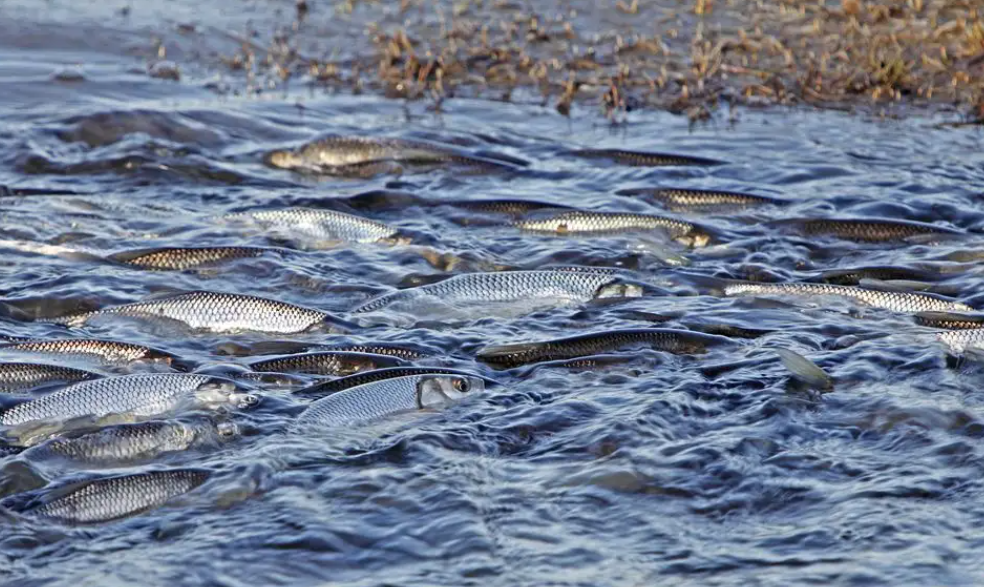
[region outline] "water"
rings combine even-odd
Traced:
[[[212,448],[168,455],[129,472],[177,465],[210,469],[214,479],[166,507],[108,525],[74,528],[3,516],[0,574],[9,585],[278,585],[601,585],[978,584],[984,573],[980,528],[984,520],[984,401],[981,368],[948,359],[931,333],[907,317],[830,301],[726,299],[676,288],[620,304],[555,309],[506,320],[484,316],[481,307],[470,320],[368,328],[347,338],[313,334],[288,338],[312,344],[350,340],[405,342],[439,350],[441,356],[423,362],[473,370],[503,383],[442,413],[401,421],[398,427],[304,438],[281,433],[307,402],[261,386],[261,405],[233,414],[245,437]],[[798,280],[825,269],[863,265],[927,266],[944,271],[961,299],[979,307],[981,237],[940,244],[862,245],[782,234],[766,220],[818,216],[868,216],[934,222],[981,234],[982,136],[974,130],[938,128],[925,119],[879,122],[842,114],[807,111],[742,111],[696,127],[673,115],[639,111],[615,129],[582,107],[571,120],[537,104],[450,100],[436,113],[428,105],[299,89],[244,98],[216,93],[209,84],[152,79],[125,49],[146,44],[140,13],[125,25],[69,25],[2,19],[0,55],[0,185],[72,193],[0,197],[4,251],[0,261],[3,300],[27,316],[48,316],[183,290],[208,289],[264,296],[341,314],[376,294],[444,273],[413,248],[369,245],[238,260],[217,270],[157,273],[98,262],[91,256],[153,246],[271,244],[264,237],[215,222],[218,215],[253,208],[332,205],[333,199],[386,187],[451,202],[484,197],[527,198],[591,209],[662,213],[641,200],[613,196],[617,189],[648,185],[728,189],[787,199],[789,206],[690,217],[720,232],[728,246],[706,252],[681,250],[694,274]],[[654,278],[673,273],[631,237],[590,239],[531,236],[503,227],[459,226],[448,208],[362,211],[413,234],[417,243],[465,258],[457,272],[495,265],[530,268],[572,264],[624,267]],[[723,324],[771,332],[695,359],[640,350],[630,363],[587,369],[490,370],[471,358],[481,347],[613,328],[652,326],[627,309],[671,316],[665,327]],[[530,169],[516,174],[465,174],[443,168],[364,178],[314,178],[265,167],[261,155],[328,132],[426,138],[530,160]],[[257,335],[190,335],[133,323],[99,323],[80,332],[162,348],[206,369],[253,359],[225,355],[229,348],[280,338]],[[667,151],[728,161],[713,168],[638,168],[572,159],[563,153],[583,146]],[[818,362],[836,381],[834,392],[820,396],[797,389],[768,346],[790,348]],[[1,334],[53,338],[72,334],[59,326],[4,317]],[[63,81],[51,74],[83,62],[82,80]],[[65,247],[27,252],[13,240]],[[85,477],[85,470],[51,473],[52,481]]]

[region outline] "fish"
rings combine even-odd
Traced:
[[[570,337],[541,341],[488,346],[477,353],[476,359],[498,368],[510,368],[540,362],[572,359],[606,353],[622,349],[646,347],[676,354],[701,354],[716,346],[733,345],[734,341],[725,337],[684,330],[664,329],[625,329],[590,333]]]
[[[15,394],[25,393],[38,387],[58,383],[68,383],[99,378],[102,375],[83,370],[64,366],[35,363],[13,362],[0,363],[0,393]]]
[[[439,282],[389,293],[371,299],[353,310],[356,315],[383,310],[408,312],[418,317],[430,312],[443,317],[454,315],[453,310],[466,311],[484,316],[530,312],[543,308],[578,304],[598,299],[637,297],[642,296],[643,288],[626,280],[617,273],[601,270],[568,271],[534,270],[460,274]]]
[[[209,418],[198,418],[186,422],[176,421],[151,421],[113,426],[71,437],[56,437],[25,451],[23,455],[33,461],[46,460],[62,460],[101,466],[148,461],[167,453],[184,451],[196,446],[217,444],[221,441],[227,441],[239,435],[239,428],[234,422],[216,422]]]
[[[281,209],[251,211],[230,214],[223,217],[226,221],[257,226],[289,241],[322,245],[340,243],[358,243],[405,244],[410,241],[405,237],[401,237],[398,229],[370,219],[338,211],[308,208],[285,208]]]
[[[184,270],[213,267],[232,260],[251,258],[256,258],[275,250],[270,248],[241,246],[215,246],[211,247],[174,247],[152,248],[124,251],[112,254],[106,257],[110,261],[142,269],[163,271],[172,270]]]
[[[111,340],[84,338],[72,338],[70,339],[22,339],[0,344],[0,356],[18,356],[43,357],[64,360],[74,359],[88,361],[94,361],[102,365],[124,366],[136,362],[162,363],[168,365],[179,365],[179,358],[168,352],[141,345]]]
[[[349,207],[360,210],[367,209],[377,210],[396,209],[403,209],[416,206],[421,207],[448,207],[485,214],[496,214],[517,217],[533,211],[547,209],[574,209],[570,206],[525,199],[497,199],[453,200],[427,198],[410,193],[383,189],[385,190],[372,190],[353,195],[342,200]]]
[[[291,355],[253,362],[248,365],[253,371],[298,373],[335,376],[343,376],[364,371],[407,365],[407,361],[394,356],[378,355],[364,353],[337,351],[324,351]]]
[[[962,231],[937,225],[906,221],[860,218],[821,218],[817,219],[796,219],[775,221],[773,225],[793,227],[803,234],[810,236],[832,236],[846,240],[873,243],[904,241],[921,244],[932,244],[942,239],[951,239],[967,235]]]
[[[936,334],[937,340],[942,342],[953,352],[959,354],[963,353],[969,350],[977,350],[984,349],[984,328],[971,328],[973,329],[956,330],[943,332]]]
[[[923,326],[945,329],[956,330],[967,330],[971,329],[984,328],[984,315],[980,314],[965,314],[949,312],[921,312],[914,315],[916,323]]]
[[[870,266],[829,270],[821,272],[816,279],[823,282],[840,285],[858,285],[862,280],[871,279],[886,281],[907,280],[924,282],[941,280],[943,276],[935,272],[905,267],[885,266]]]
[[[809,387],[825,392],[833,391],[834,385],[833,379],[821,368],[814,362],[802,355],[788,349],[779,348],[770,349],[778,355],[783,365],[792,375],[796,379]]]
[[[971,307],[965,304],[930,294],[905,292],[871,290],[853,286],[811,283],[773,283],[733,282],[724,286],[724,295],[731,297],[736,296],[836,296],[851,299],[865,306],[887,309],[895,312],[912,313],[932,311],[951,312],[972,311]]]
[[[269,153],[266,159],[269,164],[277,168],[326,172],[377,163],[401,163],[414,165],[433,165],[446,164],[495,169],[514,170],[529,163],[518,159],[491,158],[471,155],[451,147],[418,140],[331,135],[310,142],[293,151],[280,150]]]
[[[329,332],[339,332],[336,325],[330,324],[330,315],[325,312],[270,299],[249,295],[209,291],[193,291],[168,296],[49,319],[48,321],[71,327],[81,327],[95,318],[110,316],[119,316],[154,321],[168,321],[182,324],[194,330],[221,333],[233,333],[247,331],[293,334],[327,328]]]
[[[641,196],[648,200],[653,201],[669,209],[677,211],[711,211],[771,205],[780,205],[784,203],[780,200],[763,196],[736,192],[717,190],[705,190],[671,187],[642,187],[616,190],[615,195],[637,197]]]
[[[607,159],[619,164],[634,166],[654,167],[659,166],[712,166],[725,164],[722,161],[700,157],[665,153],[655,152],[647,152],[617,149],[582,149],[569,152],[572,156],[589,159]]]
[[[432,367],[403,366],[362,372],[329,381],[324,381],[293,392],[295,394],[310,397],[322,397],[342,391],[350,388],[384,380],[410,376],[434,374],[459,375],[465,377],[479,377],[473,373],[455,369]],[[495,380],[483,378],[486,387],[498,384]]]
[[[365,353],[373,355],[384,355],[396,357],[409,361],[430,357],[434,355],[436,351],[426,351],[401,345],[382,342],[376,342],[374,343],[360,343],[344,345],[314,345],[307,349],[309,351],[333,351],[342,352]]]
[[[67,524],[89,524],[106,522],[133,516],[163,505],[175,497],[188,493],[205,483],[211,475],[209,471],[198,469],[170,469],[100,478],[70,483],[44,492],[21,510],[24,514]]]
[[[348,426],[369,422],[391,415],[414,410],[432,410],[444,408],[470,395],[484,390],[484,381],[476,377],[442,374],[427,374],[388,379],[350,388],[344,391],[317,400],[298,416],[294,426],[294,430]]]
[[[687,246],[696,247],[706,246],[712,239],[712,235],[704,228],[690,222],[655,215],[615,212],[574,210],[543,214],[533,214],[514,223],[515,227],[528,232],[564,235],[617,234],[632,232],[660,230],[668,234],[670,238]]]
[[[183,406],[253,405],[258,401],[256,397],[239,393],[233,381],[204,375],[179,373],[135,374],[103,378],[72,384],[46,395],[17,405],[0,414],[0,425],[7,427],[30,425],[52,421],[60,422],[84,418],[98,418],[118,414],[144,418],[171,412]]]

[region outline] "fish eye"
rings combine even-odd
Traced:
[[[470,383],[466,379],[462,378],[455,378],[453,381],[453,386],[456,391],[463,393],[467,393],[470,389]]]

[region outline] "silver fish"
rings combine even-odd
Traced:
[[[724,162],[716,160],[700,157],[654,152],[647,152],[616,149],[580,149],[570,153],[575,156],[590,159],[607,159],[619,164],[634,166],[645,166],[649,167],[660,166],[708,166],[719,165]]]
[[[947,345],[952,352],[959,354],[972,349],[976,350],[980,349],[984,349],[984,328],[969,329],[941,332],[936,335],[937,339]]]
[[[153,416],[169,412],[184,405],[195,406],[208,406],[237,403],[251,404],[257,402],[255,397],[235,393],[236,389],[234,382],[205,375],[167,373],[163,374],[138,374],[117,376],[76,383],[60,389],[50,394],[17,405],[0,414],[0,425],[9,427],[51,421],[66,421],[76,418],[94,417],[98,418],[115,414],[123,414],[141,417]]]
[[[617,195],[637,197],[641,196],[658,203],[669,209],[677,211],[709,211],[782,204],[779,200],[762,196],[736,192],[716,190],[703,190],[671,187],[665,188],[629,188],[616,191]]]
[[[273,250],[268,248],[239,246],[216,246],[212,247],[174,247],[143,249],[119,252],[108,256],[107,259],[119,263],[143,269],[154,270],[186,270],[217,266],[231,260],[259,257]]]
[[[373,220],[350,214],[329,210],[302,208],[287,208],[272,210],[263,210],[231,214],[224,217],[228,221],[250,224],[272,232],[276,236],[304,243],[401,243],[407,240],[399,238],[399,231],[395,228]]]
[[[208,471],[193,469],[173,469],[101,478],[72,483],[47,491],[25,510],[26,514],[71,524],[82,524],[106,522],[131,516],[159,507],[175,497],[189,492],[205,483],[211,475]]]
[[[896,241],[908,241],[926,244],[931,244],[943,239],[950,239],[966,235],[962,231],[942,226],[915,222],[864,218],[820,218],[818,219],[802,219],[784,220],[774,223],[780,226],[792,226],[804,234],[832,236],[846,240],[876,243]]]
[[[928,294],[905,292],[871,290],[853,286],[811,283],[734,283],[724,286],[724,295],[729,296],[836,296],[850,299],[867,306],[886,309],[897,312],[910,313],[933,311],[973,311],[970,307],[962,303]]]
[[[710,347],[735,344],[729,338],[683,330],[663,329],[626,329],[587,334],[557,339],[523,343],[487,346],[476,355],[478,359],[488,364],[503,368],[509,368],[537,362],[563,360],[600,354],[626,348],[636,348],[642,346],[678,354],[704,354]]]
[[[32,460],[46,460],[57,459],[96,465],[132,464],[138,461],[148,461],[166,453],[183,451],[196,446],[217,444],[239,435],[238,426],[231,422],[215,422],[208,418],[197,418],[188,422],[172,421],[152,421],[114,426],[73,437],[57,437],[26,451],[22,454]]]
[[[280,333],[299,333],[321,326],[330,328],[327,324],[328,313],[275,300],[248,295],[206,291],[193,291],[150,300],[105,308],[99,310],[55,318],[50,321],[73,327],[80,327],[96,317],[115,316],[138,318],[150,321],[163,320],[181,323],[194,330],[224,333],[250,331]]]
[[[462,370],[434,367],[402,366],[361,372],[336,379],[322,382],[294,391],[295,394],[311,397],[322,397],[348,389],[370,383],[401,377],[435,374],[444,374],[459,375],[467,377],[474,377],[474,374]],[[487,379],[484,384],[489,385],[495,384],[495,380]]]
[[[281,372],[336,376],[343,376],[364,371],[405,365],[406,361],[397,357],[384,355],[375,355],[363,353],[334,351],[326,351],[291,355],[258,361],[248,364],[253,371],[272,372]]]
[[[522,306],[519,311],[529,312],[542,308],[578,304],[602,298],[637,297],[642,295],[642,287],[627,282],[616,273],[601,270],[567,271],[540,270],[461,274],[436,283],[389,293],[370,300],[354,310],[355,314],[387,310],[401,311],[419,314],[429,308],[439,315],[443,309],[457,309],[470,310],[486,316],[496,314],[493,304]]]
[[[456,375],[441,375],[427,374],[389,379],[351,388],[315,401],[300,415],[295,423],[295,429],[344,426],[367,422],[397,413],[420,409],[440,409],[458,401],[470,393],[484,391],[484,382],[481,378]]]
[[[98,378],[102,376],[91,372],[64,366],[32,363],[11,362],[7,363],[0,363],[0,393],[7,393],[11,394],[24,393],[43,385],[58,383],[68,383]]]
[[[502,169],[515,169],[515,165],[522,165],[526,162],[510,158],[508,161],[470,155],[448,146],[416,140],[349,136],[328,136],[306,144],[294,151],[274,151],[267,156],[267,161],[275,167],[329,172],[334,168],[356,167],[369,164],[393,162],[424,165],[449,164]]]
[[[63,360],[72,360],[93,361],[102,365],[127,365],[134,362],[158,362],[169,365],[178,359],[170,353],[141,345],[109,340],[78,338],[79,339],[20,340],[5,344],[0,344],[0,356],[41,357]]]
[[[529,232],[546,233],[563,235],[600,234],[616,234],[632,232],[660,230],[668,234],[672,239],[688,246],[699,247],[707,245],[712,237],[706,230],[690,222],[655,215],[615,212],[593,211],[583,211],[577,210],[532,215],[514,223],[515,227]]]

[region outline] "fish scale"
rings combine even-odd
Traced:
[[[432,356],[432,354],[414,349],[397,345],[393,345],[382,343],[368,343],[364,344],[340,345],[313,345],[309,350],[325,351],[346,352],[365,353],[375,355],[381,355],[394,356],[406,360],[410,360],[419,359]]]
[[[725,286],[724,291],[726,296],[759,295],[816,296],[835,296],[848,298],[868,306],[906,313],[937,311],[972,311],[970,307],[962,303],[926,294],[906,292],[892,292],[866,289],[854,286],[812,283],[736,283]]]
[[[831,235],[842,239],[866,242],[884,242],[909,239],[914,237],[938,235],[942,237],[951,237],[963,235],[961,231],[941,226],[905,221],[896,221],[873,219],[839,219],[827,218],[784,221],[779,222],[783,224],[791,224],[798,227],[806,235]]]
[[[395,228],[370,219],[346,213],[329,210],[302,208],[287,208],[275,210],[265,210],[232,214],[226,216],[226,220],[251,222],[266,229],[281,231],[287,236],[300,237],[320,241],[335,241],[361,243],[373,243],[396,237],[399,231]]]
[[[295,333],[302,332],[322,322],[328,317],[328,313],[275,300],[248,295],[205,291],[194,291],[149,301],[137,302],[59,318],[51,321],[74,327],[80,327],[96,316],[116,315],[148,319],[167,319],[183,323],[191,328],[217,332],[255,331],[281,333]]]
[[[12,362],[8,363],[0,363],[0,393],[21,393],[45,384],[59,382],[73,382],[99,378],[100,375],[79,369],[64,366],[29,363]]]
[[[109,521],[134,515],[162,505],[172,498],[186,493],[202,485],[211,476],[208,471],[193,469],[177,469],[124,475],[81,482],[58,488],[50,495],[41,497],[42,503],[29,509],[27,513],[67,523],[96,523]]]
[[[45,396],[15,406],[0,414],[0,424],[8,426],[53,419],[64,420],[88,416],[102,417],[112,414],[131,414],[145,416],[166,412],[175,407],[184,399],[190,399],[199,388],[208,383],[225,381],[204,375],[170,373],[166,374],[138,374],[104,378],[72,384]],[[233,390],[230,382],[229,391]]]
[[[540,299],[555,299],[559,302],[586,302],[595,298],[601,288],[619,281],[617,275],[607,271],[562,271],[542,270],[538,271],[514,271],[490,273],[474,273],[458,275],[439,282],[382,295],[367,302],[353,311],[359,313],[376,311],[401,303],[411,303],[417,298],[434,297],[450,304],[473,304],[488,302]]]
[[[166,452],[184,451],[197,442],[217,436],[216,426],[212,421],[204,418],[192,425],[176,421],[155,421],[109,427],[73,438],[58,437],[31,449],[26,454],[32,458],[44,459],[48,457],[63,458],[93,464],[102,464],[132,461],[141,458],[150,458]]]
[[[777,200],[762,196],[735,192],[716,190],[703,190],[683,188],[629,188],[616,191],[616,195],[629,196],[645,196],[673,209],[684,210],[702,210],[722,208],[734,208],[767,205],[781,203]]]
[[[490,346],[479,352],[477,358],[484,362],[498,366],[511,367],[537,362],[570,359],[614,351],[626,346],[644,344],[658,350],[681,354],[694,354],[706,352],[710,346],[733,344],[729,338],[682,330],[664,329],[627,329],[615,331],[601,332],[543,341]]]
[[[268,161],[278,168],[341,168],[387,162],[417,163],[422,164],[449,163],[492,168],[514,169],[514,165],[524,165],[523,161],[504,161],[470,155],[448,146],[416,140],[383,137],[327,136],[308,143],[293,151],[275,151],[269,155]]]
[[[632,166],[707,166],[718,165],[723,162],[707,158],[666,153],[635,151],[619,149],[581,149],[571,153],[576,156],[589,159],[607,159],[620,164]]]
[[[296,390],[294,394],[309,396],[324,396],[370,383],[391,379],[416,375],[451,374],[465,376],[473,376],[473,374],[461,370],[435,367],[427,367],[405,366],[380,369],[362,372],[329,381],[325,381],[302,389]],[[485,380],[487,384],[495,382],[491,380]]]
[[[175,357],[169,353],[141,345],[108,340],[80,338],[75,339],[27,340],[0,345],[0,354],[23,354],[47,356],[61,358],[93,358],[107,364],[126,364],[141,360],[159,360],[170,363]]]
[[[973,328],[969,329],[942,332],[937,334],[937,339],[944,343],[953,351],[960,354],[970,348],[980,348],[984,347],[984,328]]]
[[[214,265],[229,260],[259,257],[271,250],[261,247],[226,246],[216,247],[176,247],[145,249],[121,252],[110,255],[108,259],[130,266],[153,270],[184,270]]]
[[[380,355],[374,355],[363,353],[336,351],[306,353],[263,360],[251,363],[249,367],[255,371],[288,372],[327,375],[347,375],[357,372],[388,367],[394,367],[406,364],[404,360],[394,356]]]
[[[617,212],[591,211],[567,211],[546,215],[535,215],[517,222],[513,225],[524,231],[563,234],[589,234],[593,233],[612,234],[644,230],[665,230],[673,239],[682,239],[688,237],[695,241],[700,238],[703,231],[693,223],[655,215]],[[704,239],[705,244],[709,236]]]

